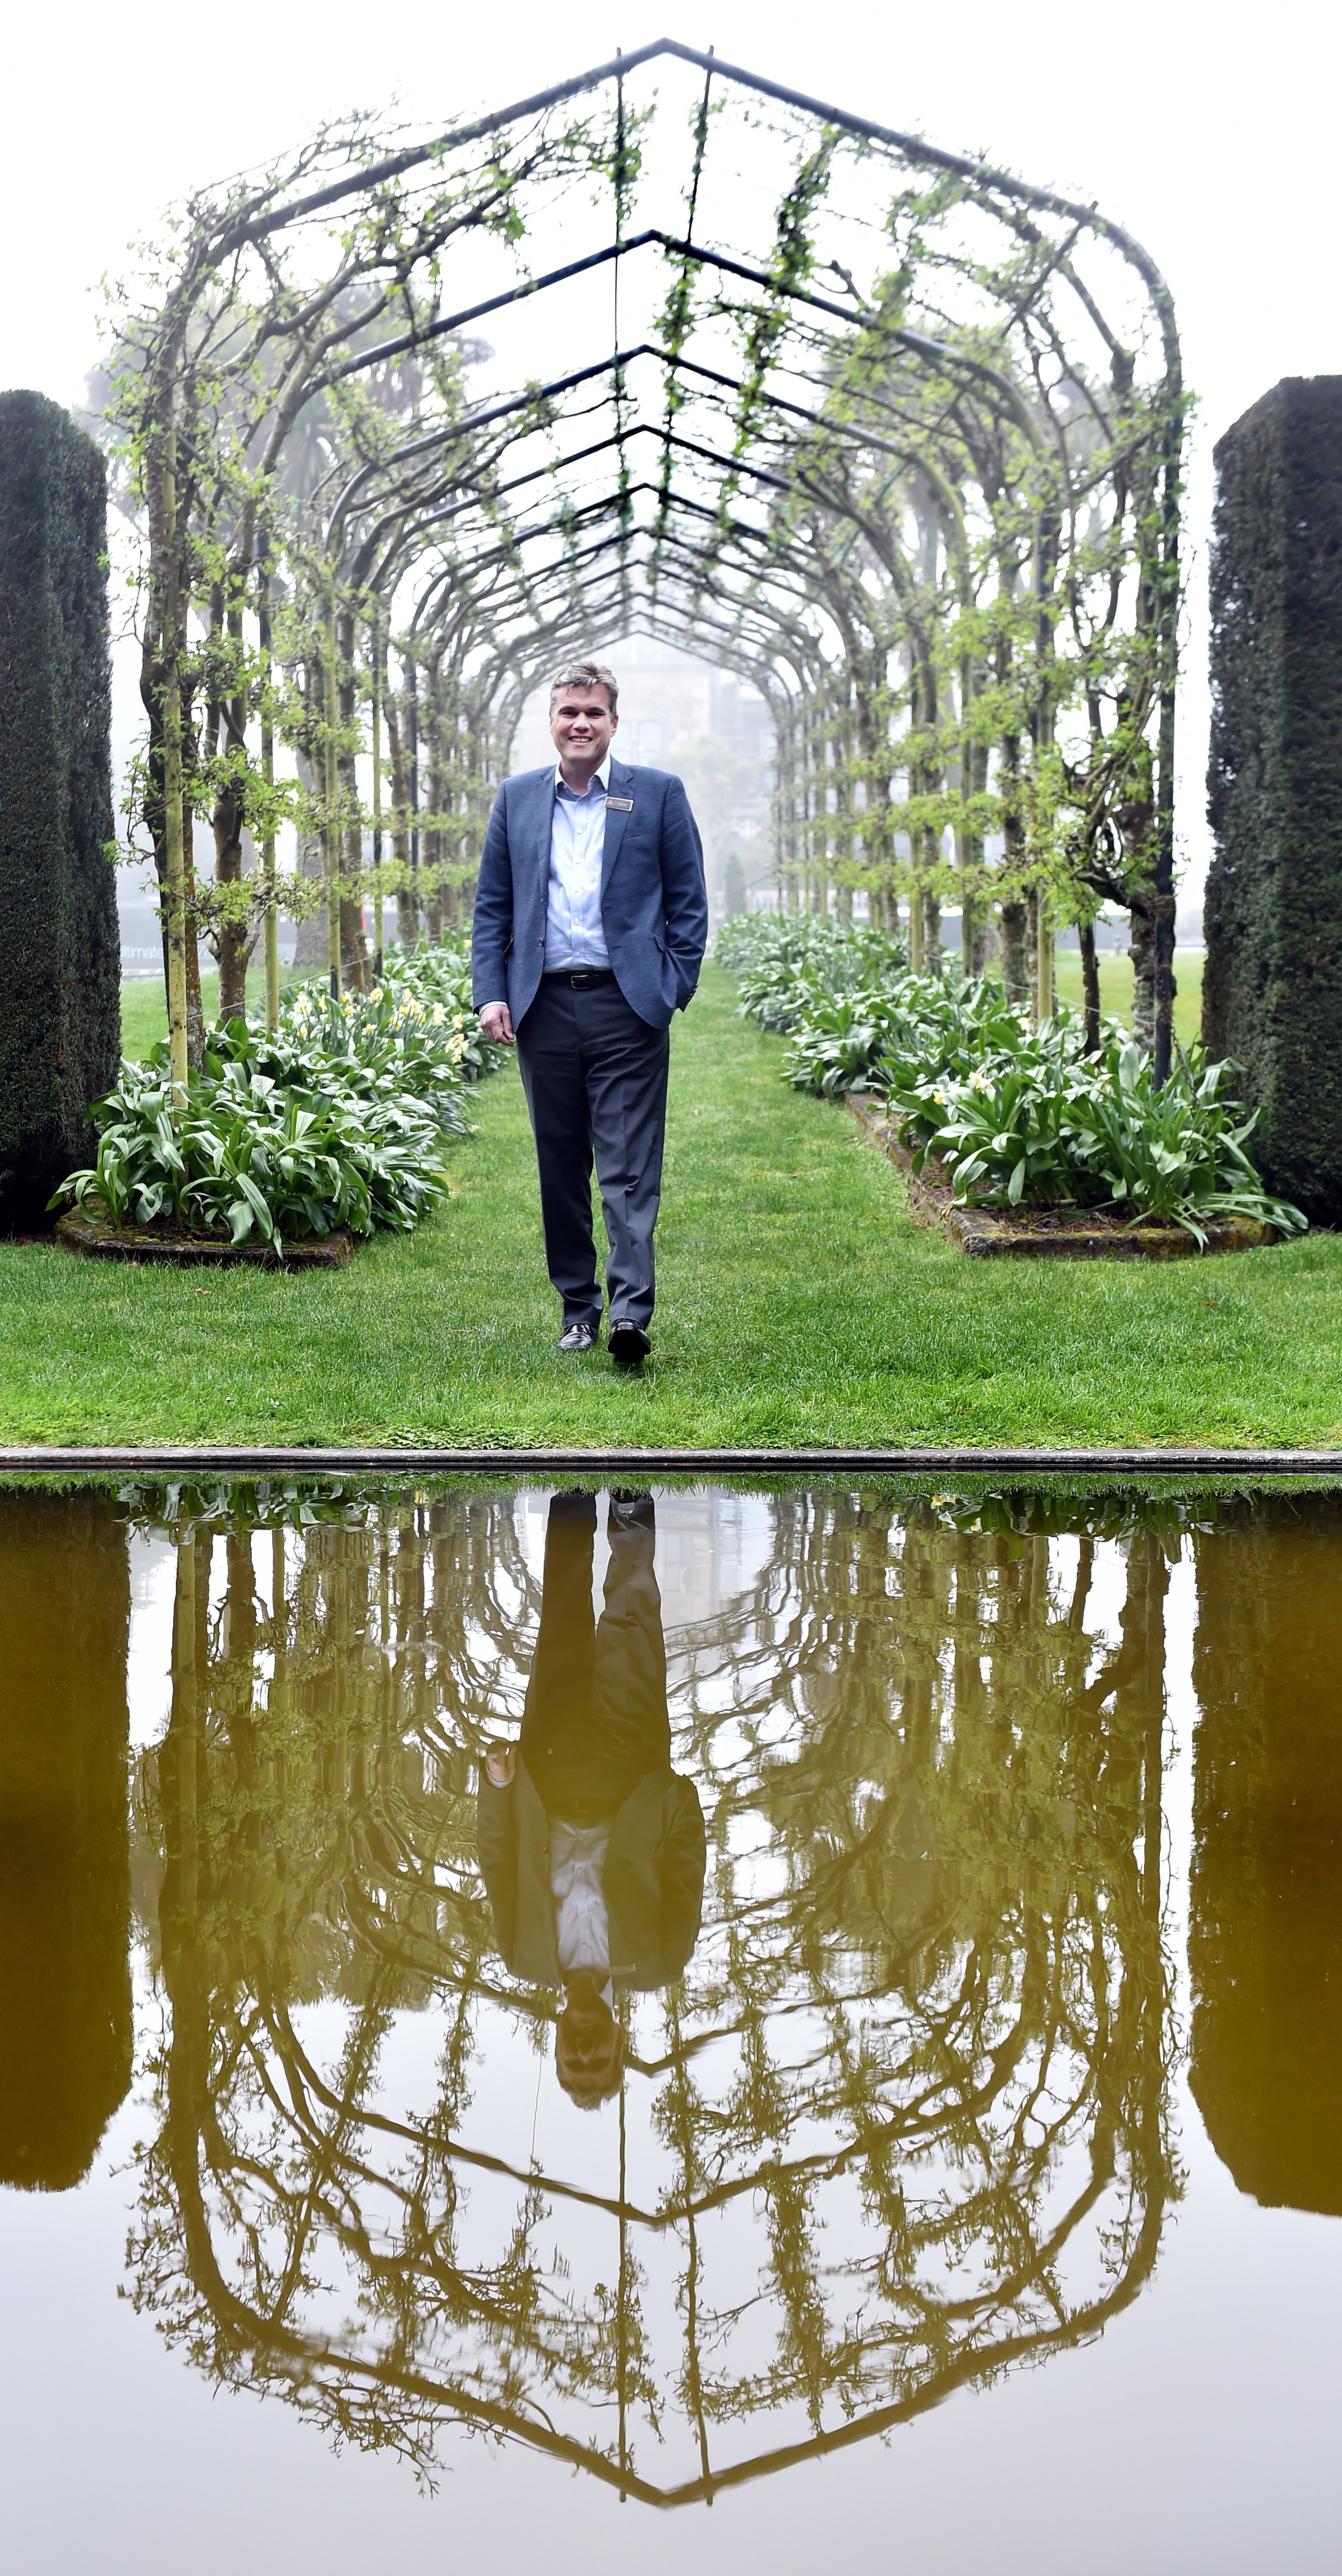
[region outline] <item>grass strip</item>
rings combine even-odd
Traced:
[[[647,1446],[1342,1445],[1342,1242],[1316,1235],[1266,1251],[1162,1265],[971,1263],[908,1219],[902,1180],[838,1106],[791,1092],[777,1080],[782,1048],[738,1020],[730,980],[710,965],[698,1000],[675,1030],[654,1362],[627,1378],[600,1352],[574,1361],[556,1351],[557,1308],[543,1271],[532,1146],[515,1067],[470,1095],[477,1133],[452,1153],[453,1197],[411,1237],[377,1237],[344,1273],[288,1276],[240,1270],[214,1276],[86,1261],[52,1244],[0,1245],[0,1438],[7,1440]]]

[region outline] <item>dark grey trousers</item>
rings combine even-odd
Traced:
[[[539,1635],[526,1694],[519,1750],[548,1814],[582,1825],[614,1816],[649,1770],[669,1771],[672,1759],[660,1595],[654,1568],[655,1512],[650,1495],[611,1499],[608,1516],[609,1557],[602,1616],[593,1620],[592,1581],[597,1509],[595,1495],[553,1495],[548,1513]]]
[[[613,976],[577,989],[564,976],[545,976],[517,1031],[519,1064],[537,1148],[543,1230],[549,1276],[563,1302],[564,1323],[600,1321],[602,1306],[592,1219],[591,1175],[595,1159],[609,1248],[606,1283],[609,1315],[647,1328],[654,1305],[654,1232],[660,1200],[670,1035],[653,1029],[628,1004]]]

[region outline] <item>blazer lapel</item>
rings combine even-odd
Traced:
[[[630,810],[611,810],[609,806],[606,814],[601,885],[604,894],[621,847],[626,827],[633,817]],[[634,790],[633,771],[611,760],[608,794],[632,799]]]
[[[551,854],[553,813],[555,798],[555,772],[553,766],[541,775],[536,806],[537,853],[540,869],[540,881],[543,888],[548,885]]]

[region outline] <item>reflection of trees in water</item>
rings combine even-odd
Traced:
[[[0,1708],[0,2184],[66,2190],[87,2174],[106,2123],[129,2088],[132,2050],[126,1790],[129,1575],[126,1532],[110,1503],[95,1495],[0,1494],[0,1635],[4,1640]]]
[[[1197,1546],[1199,1615],[1194,1669],[1201,1714],[1196,1740],[1190,1959],[1193,1984],[1192,2087],[1214,2146],[1241,2188],[1262,2202],[1342,2215],[1342,1726],[1338,1712],[1338,1587],[1342,1497],[1311,1497],[1307,1513],[1290,1497],[1269,1497],[1222,1513],[1218,1534]]]
[[[677,1764],[700,1777],[711,1841],[704,1937],[681,1987],[633,2007],[630,2069],[619,2111],[563,2130],[570,2165],[533,2161],[512,2062],[545,2035],[551,2000],[512,1988],[496,1964],[474,1867],[473,1760],[502,1710],[517,1707],[539,1603],[511,1500],[375,1512],[256,1543],[285,1576],[278,1620],[256,1600],[247,1533],[181,1537],[172,1727],[138,1783],[142,1826],[164,1855],[159,1925],[172,2028],[158,2071],[163,2126],[144,2160],[136,2296],[218,2377],[277,2389],[342,2435],[431,2464],[444,2419],[519,2437],[647,2500],[680,2502],[893,2425],[951,2390],[1095,2333],[1147,2277],[1172,2185],[1163,2095],[1168,2044],[1159,1883],[1164,1554],[1149,1536],[1128,1542],[1121,1639],[1101,1649],[1083,1626],[1095,1545],[1083,1539],[1065,1596],[1045,1538],[960,1530],[853,1498],[775,1500],[772,1549],[746,1598],[670,1643]],[[397,2012],[431,2002],[443,2034],[433,2101],[413,2112],[394,2100],[379,2066]],[[341,2055],[322,2065],[295,2006],[331,1993],[347,2000]]]

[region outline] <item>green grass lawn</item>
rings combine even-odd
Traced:
[[[133,1059],[143,1058],[153,1043],[167,1035],[167,1011],[162,979],[156,976],[142,981],[123,982],[121,989],[121,1028],[123,1053]],[[217,1007],[218,981],[217,971],[201,976],[202,1002],[207,1018],[212,1017]]]
[[[654,1359],[638,1378],[620,1375],[603,1353],[567,1360],[554,1347],[559,1315],[543,1273],[531,1139],[513,1066],[474,1096],[478,1133],[454,1151],[454,1196],[415,1236],[376,1238],[342,1275],[291,1275],[104,1265],[48,1244],[0,1245],[0,1436],[8,1440],[706,1444],[1342,1443],[1342,1238],[1312,1237],[1265,1252],[1163,1265],[972,1263],[908,1220],[902,1181],[838,1107],[790,1092],[776,1079],[781,1047],[735,1017],[734,986],[711,965],[696,1005],[676,1024]]]
[[[166,1001],[160,977],[122,984],[121,995],[122,1053],[134,1059],[141,1059],[153,1044],[167,1035]],[[217,1010],[218,978],[216,970],[201,974],[202,1002],[207,1022]],[[264,999],[261,976],[254,968],[248,978],[249,1006],[259,1011]],[[281,967],[281,986],[293,980],[292,969]]]
[[[161,980],[157,978],[122,985],[122,1050],[133,1059],[143,1057],[153,1043],[167,1034],[166,1008]],[[1182,949],[1176,952],[1176,1034],[1185,1045],[1198,1033],[1200,1025],[1203,951]],[[1106,1013],[1130,1023],[1133,971],[1125,952],[1103,953],[1100,963],[1102,1007]],[[1080,957],[1075,949],[1058,949],[1056,956],[1056,979],[1059,998],[1080,1009],[1082,1000]],[[218,973],[208,971],[201,976],[202,997],[207,1019],[217,1007]],[[249,979],[249,1001],[259,1008],[260,980],[254,969]],[[282,984],[292,980],[292,969],[281,970]]]
[[[1185,1047],[1200,1034],[1204,951],[1184,948],[1176,950],[1174,963],[1176,983],[1174,1020],[1176,1037]],[[1133,980],[1131,964],[1125,952],[1103,951],[1099,960],[1101,1007],[1106,1014],[1130,1024]],[[1056,987],[1059,998],[1079,1010],[1082,1005],[1081,961],[1078,950],[1059,948],[1056,952]]]

